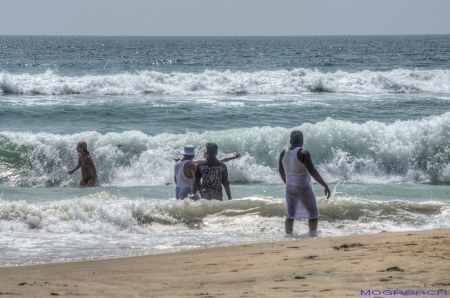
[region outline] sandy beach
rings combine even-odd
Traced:
[[[4,297],[20,295],[25,297],[60,296],[119,297],[323,297],[367,296],[369,290],[371,297],[400,296],[401,291],[413,291],[415,296],[450,295],[450,230],[433,230],[408,232],[383,232],[377,234],[275,242],[225,247],[149,256],[49,264],[0,268],[0,295]]]

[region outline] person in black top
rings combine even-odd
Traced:
[[[227,168],[225,164],[217,159],[218,146],[214,143],[206,143],[207,151],[207,159],[204,161],[197,164],[197,168],[195,174],[195,181],[193,189],[193,194],[200,190],[201,197],[210,200],[222,200],[222,184],[224,188],[229,200],[232,200],[231,193],[229,185]]]

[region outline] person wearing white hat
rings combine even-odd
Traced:
[[[176,193],[176,199],[184,199],[188,197],[192,192],[193,185],[195,177],[196,164],[192,161],[198,152],[193,145],[186,145],[180,152],[184,157],[174,165],[174,179],[176,186],[175,195]]]

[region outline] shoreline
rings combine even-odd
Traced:
[[[292,240],[203,249],[143,256],[18,266],[0,267],[0,293],[3,297],[22,295],[33,297],[48,295],[70,296],[125,297],[295,297],[301,295],[323,297],[361,296],[361,291],[420,291],[445,291],[450,296],[450,229],[398,232],[384,232],[373,234]],[[376,292],[371,295],[385,297]]]

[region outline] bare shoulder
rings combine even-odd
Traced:
[[[190,161],[185,164],[190,168],[194,168],[194,170],[196,166],[196,162],[192,161]]]
[[[89,155],[84,158],[84,162],[91,166],[94,164],[92,157]]]
[[[309,151],[305,149],[300,149],[302,150],[298,150],[297,155],[298,159],[302,162],[304,162],[306,160],[311,160],[311,156]]]
[[[303,149],[299,150],[299,153],[305,155],[306,156],[310,156],[310,152],[306,149],[301,148]]]

